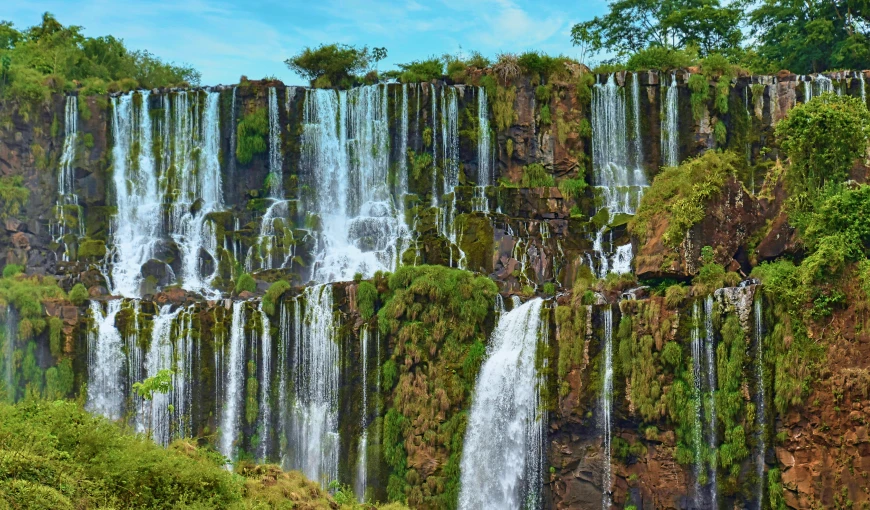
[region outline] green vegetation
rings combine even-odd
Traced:
[[[415,61],[405,64],[399,64],[398,79],[403,83],[427,82],[436,79],[440,79],[444,73],[444,63],[439,59],[431,56],[428,60]]]
[[[523,167],[523,173],[520,185],[525,188],[544,187],[551,187],[555,185],[555,181],[553,175],[549,173],[545,167],[539,163],[533,163]]]
[[[244,273],[240,275],[237,281],[234,289],[236,294],[240,294],[242,292],[250,292],[252,293],[256,291],[257,286],[256,282],[252,276],[248,273]]]
[[[155,88],[199,83],[200,74],[189,66],[180,66],[164,62],[147,51],[133,51],[127,48],[121,40],[111,36],[87,37],[82,34],[83,26],[64,26],[49,13],[44,13],[40,24],[21,30],[16,29],[10,21],[0,21],[0,60],[2,67],[0,78],[0,99],[10,99],[18,102],[20,114],[27,118],[35,106],[46,103],[51,94],[81,86],[83,90],[121,91],[136,88]]]
[[[361,281],[357,290],[357,305],[361,316],[363,320],[367,320],[374,316],[378,296],[378,292],[374,284],[368,281]]]
[[[688,230],[705,217],[707,203],[717,196],[728,178],[734,176],[741,159],[731,152],[708,151],[699,157],[687,160],[679,166],[665,168],[654,180],[651,186],[644,194],[636,215],[629,224],[629,231],[644,240],[656,222],[667,221],[667,228],[662,237],[666,245],[676,247],[682,242]]]
[[[93,417],[74,402],[33,400],[15,405],[0,404],[0,504],[16,508],[49,509],[98,508],[225,508],[233,510],[246,510],[303,508],[323,510],[362,508],[354,501],[345,499],[340,503],[315,483],[307,480],[299,472],[284,472],[275,466],[256,466],[240,461],[235,474],[225,470],[225,459],[216,452],[197,447],[192,441],[180,440],[165,448],[140,435],[124,434],[118,426],[100,417]],[[384,509],[401,510],[400,505],[387,505]]]
[[[354,84],[357,79],[356,75],[366,70],[372,60],[368,47],[359,48],[354,46],[343,44],[322,44],[316,48],[306,47],[298,54],[285,60],[285,64],[293,71],[310,81],[312,86],[319,88],[339,87],[348,88]]]
[[[240,164],[247,164],[252,160],[254,155],[263,153],[268,150],[268,144],[267,139],[269,132],[269,124],[267,112],[265,108],[259,108],[254,111],[247,114],[239,122],[237,126],[237,143],[235,157]]]
[[[277,311],[277,305],[281,296],[291,288],[291,284],[286,280],[278,280],[271,284],[262,299],[262,306],[263,310],[267,315],[274,316]]]
[[[27,204],[30,194],[30,190],[23,186],[23,178],[18,175],[0,177],[0,202],[2,202],[2,208],[0,208],[0,219],[5,219],[16,216],[20,213],[22,208]]]
[[[78,306],[82,305],[89,297],[88,291],[83,284],[78,283],[69,291],[69,301]]]
[[[383,457],[389,469],[386,492],[392,501],[406,501],[411,507],[456,508],[459,488],[459,465],[471,392],[485,352],[484,346],[497,288],[490,278],[440,266],[404,266],[389,277],[388,288],[382,290],[381,298],[384,304],[378,313],[378,322],[382,335],[390,335],[396,347],[382,368],[386,406],[382,439]],[[436,466],[425,479],[420,473]],[[412,439],[427,437],[425,444]]]

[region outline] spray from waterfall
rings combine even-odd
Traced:
[[[543,434],[543,424],[539,414],[539,376],[535,366],[536,348],[542,329],[542,300],[538,298],[521,305],[516,297],[514,309],[502,316],[492,336],[474,391],[460,468],[461,484],[458,506],[462,509],[497,508],[538,508],[540,504]]]
[[[338,411],[339,355],[333,313],[333,295],[331,285],[326,284],[306,288],[297,300],[295,308],[295,350],[293,354],[294,398],[290,445],[295,450],[290,464],[291,468],[300,470],[309,478],[325,485],[338,478],[338,454],[339,450]]]
[[[242,394],[244,390],[245,348],[245,333],[244,329],[246,318],[244,301],[233,301],[232,306],[232,316],[230,328],[229,347],[229,355],[224,368],[224,375],[223,406],[221,414],[219,441],[219,452],[231,462],[235,456],[236,443],[239,433],[241,420]]]
[[[106,309],[104,313],[100,302],[91,301],[90,310],[93,324],[88,333],[88,388],[86,409],[92,413],[101,415],[111,420],[119,420],[123,412],[123,403],[126,397],[123,393],[122,374],[124,362],[123,341],[120,333],[115,325],[115,317],[121,309],[122,300],[111,300],[106,303]]]
[[[602,425],[604,433],[603,471],[602,490],[602,506],[603,510],[609,510],[612,504],[612,453],[611,449],[612,439],[612,409],[613,371],[612,308],[608,305],[602,312],[604,340],[603,352],[604,358],[604,369],[601,401],[602,411]]]

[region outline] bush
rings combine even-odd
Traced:
[[[68,297],[70,301],[77,306],[79,306],[89,299],[89,295],[88,291],[82,283],[78,283],[70,290]]]
[[[399,80],[403,83],[409,83],[428,82],[434,79],[439,79],[443,77],[444,69],[443,62],[439,59],[431,56],[429,59],[402,64],[397,65],[401,70],[399,76]]]
[[[731,152],[708,151],[699,157],[685,161],[679,166],[666,168],[655,178],[651,186],[644,194],[636,215],[629,224],[629,231],[641,239],[646,239],[648,229],[654,220],[668,220],[668,227],[663,236],[666,245],[676,247],[681,243],[689,229],[705,217],[708,202],[718,195],[727,178],[735,174],[741,159]]]
[[[587,186],[586,180],[581,177],[578,177],[573,179],[564,179],[558,182],[558,187],[564,198],[569,199],[576,198],[582,195]]]
[[[258,108],[258,109],[244,116],[237,126],[237,136],[236,157],[238,162],[243,165],[247,164],[252,160],[254,155],[266,152],[268,148],[267,138],[269,134],[269,122],[267,112],[265,108]]]
[[[521,181],[521,187],[529,188],[540,187],[550,187],[555,185],[555,181],[553,177],[541,163],[533,163],[523,167],[523,175]]]
[[[278,280],[271,284],[263,297],[262,304],[263,311],[268,315],[274,315],[277,311],[276,306],[278,301],[285,292],[291,288],[291,286],[289,282],[285,280]]]
[[[647,48],[639,51],[627,59],[626,65],[627,69],[632,71],[653,70],[665,71],[689,67],[695,64],[697,60],[697,50],[691,47],[684,49],[677,49],[667,48],[660,46],[651,46]]]
[[[3,278],[10,278],[23,272],[24,268],[23,266],[15,264],[7,264],[3,269]]]
[[[257,287],[256,282],[252,276],[247,273],[243,273],[239,278],[236,283],[235,288],[235,293],[239,294],[242,292],[255,292]]]
[[[552,75],[565,70],[564,63],[566,58],[561,56],[557,57],[551,57],[544,53],[536,51],[532,51],[521,54],[517,59],[517,63],[522,70],[530,74],[536,74],[545,80]]]
[[[823,94],[807,103],[798,105],[790,111],[788,116],[776,125],[776,135],[782,149],[788,157],[791,163],[786,172],[786,184],[790,193],[798,203],[799,208],[805,209],[822,188],[828,184],[838,185],[847,179],[854,162],[865,154],[870,130],[870,117],[866,106],[860,98],[830,94]]]
[[[374,316],[376,303],[378,296],[378,292],[375,286],[370,281],[360,281],[357,291],[357,305],[361,316],[363,320],[367,320]]]
[[[309,80],[313,86],[326,87],[334,86],[341,87],[349,87],[353,84],[354,76],[366,70],[369,64],[370,58],[369,52],[367,47],[358,48],[354,46],[342,44],[323,44],[316,48],[305,47],[300,53],[286,60],[285,64],[292,70],[301,76]]]
[[[20,213],[22,208],[26,205],[29,199],[30,193],[29,189],[23,186],[23,178],[17,174],[13,176],[8,176],[0,177],[0,202],[2,202],[2,208],[0,208],[0,219],[5,219],[11,216],[16,216]]]

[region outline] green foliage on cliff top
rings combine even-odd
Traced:
[[[268,315],[273,316],[277,310],[276,305],[278,304],[279,300],[284,293],[292,287],[289,282],[285,280],[278,280],[271,284],[264,296],[262,302],[263,311]]]
[[[87,37],[82,34],[83,26],[64,26],[49,13],[44,13],[40,24],[19,31],[9,21],[0,21],[0,62],[4,62],[0,74],[0,98],[13,99],[27,103],[38,104],[48,100],[50,93],[74,88],[74,81],[80,83],[89,82],[91,88],[99,86],[111,90],[118,90],[118,84],[125,80],[134,87],[152,88],[199,83],[200,74],[191,67],[164,62],[147,51],[134,51],[127,48],[122,40],[111,36]]]
[[[285,64],[293,71],[310,81],[312,85],[320,88],[339,87],[347,88],[352,86],[356,75],[367,70],[371,57],[367,46],[360,48],[351,45],[335,44],[322,44],[316,48],[306,47],[294,56],[285,60]]]
[[[870,115],[862,99],[828,93],[818,97],[805,104],[799,104],[775,127],[780,146],[788,157],[791,164],[787,169],[786,183],[795,206],[804,211],[821,189],[829,185],[837,186],[847,179],[854,162],[865,154],[870,132]]]
[[[459,465],[466,421],[466,413],[474,383],[485,351],[484,346],[497,288],[489,278],[441,266],[406,266],[398,269],[388,280],[388,291],[381,295],[384,303],[377,316],[382,335],[390,335],[389,343],[395,346],[392,357],[383,364],[384,380],[394,384],[385,386],[387,404],[383,432],[383,453],[390,472],[386,489],[391,500],[406,500],[412,507],[455,508],[459,489]],[[420,473],[432,465],[426,459],[435,459],[436,470],[424,480]],[[425,445],[413,440],[417,437],[426,438]]]
[[[655,222],[663,221],[667,222],[667,228],[663,235],[664,244],[673,247],[679,246],[689,229],[705,217],[707,203],[718,195],[727,178],[734,175],[741,159],[732,152],[708,151],[699,157],[688,160],[676,167],[667,167],[657,175],[649,189],[645,192],[637,213],[628,226],[630,232],[643,240],[650,234]]]

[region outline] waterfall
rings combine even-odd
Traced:
[[[272,348],[271,321],[263,309],[262,300],[258,308],[262,329],[260,346],[261,358],[261,377],[258,386],[260,391],[258,425],[258,432],[260,439],[258,450],[259,459],[264,463],[269,457],[269,444],[271,436],[271,405],[269,399],[269,394],[271,390],[271,361]]]
[[[283,158],[281,148],[281,127],[279,122],[277,92],[275,87],[270,87],[268,99],[269,127],[269,196],[278,199],[283,198]]]
[[[458,244],[457,234],[455,226],[456,206],[456,188],[459,184],[459,161],[458,106],[457,89],[453,87],[441,87],[441,104],[442,166],[442,194],[450,193],[452,197],[449,207],[440,210],[439,233],[450,242],[450,258],[449,265],[453,267],[453,248],[458,249],[460,257],[457,261],[457,267],[464,268],[464,254]]]
[[[702,441],[703,428],[702,419],[702,371],[701,367],[702,351],[700,328],[701,315],[699,302],[695,301],[693,305],[691,336],[692,368],[693,380],[693,400],[695,408],[693,427],[694,471],[695,476],[693,493],[695,506],[703,509],[702,479],[706,480],[706,475],[702,453],[703,446]]]
[[[279,429],[277,433],[280,439],[279,444],[280,451],[279,460],[281,466],[290,465],[286,453],[286,444],[289,434],[288,395],[288,366],[290,362],[290,352],[293,329],[291,322],[291,315],[286,304],[283,301],[280,305],[279,340],[277,352],[278,357],[276,361],[278,385],[278,423]]]
[[[619,214],[635,214],[641,197],[648,184],[642,166],[639,117],[639,86],[636,75],[632,83],[632,122],[634,126],[634,138],[629,145],[629,122],[624,89],[616,83],[615,74],[611,74],[605,84],[596,84],[593,88],[592,108],[593,182],[602,201],[599,209],[607,209],[610,222]],[[630,243],[615,247],[610,243],[609,249],[605,249],[603,237],[609,226],[605,225],[594,235],[593,248],[596,255],[599,276],[604,277],[609,272],[630,272],[633,254]]]
[[[859,72],[858,77],[860,81],[860,93],[862,101],[865,105],[867,104],[866,87],[865,79],[863,75],[863,72]]]
[[[402,83],[401,119],[400,123],[399,138],[400,147],[398,157],[399,161],[397,180],[396,206],[398,210],[404,212],[405,204],[405,197],[408,193],[408,170],[407,166],[408,158],[409,115],[409,107],[408,84]]]
[[[211,287],[211,282],[217,274],[217,252],[218,242],[213,224],[206,219],[207,215],[223,208],[223,190],[220,165],[220,131],[219,92],[211,91],[206,93],[204,113],[199,114],[199,93],[193,92],[193,106],[189,105],[188,92],[179,92],[175,98],[171,133],[174,137],[169,165],[174,164],[177,187],[169,189],[167,194],[174,197],[170,210],[170,235],[180,249],[182,267],[182,287],[187,290],[197,292],[210,299],[220,298],[220,292]],[[211,262],[211,270],[203,271],[203,259]],[[169,140],[164,137],[164,147],[169,146]],[[163,171],[169,173],[168,165]]]
[[[111,252],[107,254],[110,269],[109,282],[111,294],[132,297],[140,295],[141,266],[152,258],[158,243],[162,220],[161,214],[163,198],[158,185],[152,148],[152,125],[148,107],[150,92],[143,91],[111,98],[113,115],[112,122],[114,145],[112,150],[113,180],[117,211],[111,225]]]
[[[646,177],[643,171],[644,164],[643,151],[643,142],[641,134],[641,106],[639,77],[639,73],[636,72],[632,74],[631,90],[632,98],[632,106],[634,133],[634,138],[632,142],[634,159],[633,163],[635,183],[646,183]]]
[[[431,117],[432,127],[431,137],[432,145],[432,207],[438,207],[440,200],[439,190],[437,186],[438,151],[438,120],[437,109],[438,97],[436,93],[436,89],[434,84],[430,82],[430,99],[432,107]]]
[[[385,85],[375,85],[344,91],[322,90],[306,90],[302,144],[302,164],[313,178],[312,187],[318,192],[310,209],[319,216],[322,230],[313,269],[314,280],[318,282],[350,281],[357,272],[367,277],[379,270],[393,270],[399,262],[399,243],[408,236],[408,230],[389,192],[389,117],[387,113],[387,90]]]
[[[150,407],[150,426],[153,439],[160,444],[167,445],[173,437],[173,426],[181,433],[179,423],[184,419],[186,409],[185,386],[192,356],[192,346],[191,337],[184,333],[183,325],[179,325],[173,340],[173,325],[181,312],[186,310],[180,307],[172,313],[170,305],[164,305],[154,317],[150,344],[145,361],[146,375],[151,378],[161,370],[168,369],[173,371],[172,388],[169,393],[155,393],[150,403],[143,404]]]
[[[325,485],[338,478],[338,456],[339,450],[338,417],[339,355],[333,314],[333,295],[331,286],[326,284],[306,288],[296,303],[295,334],[296,341],[293,359],[295,397],[294,401],[290,443],[295,449],[295,455],[289,467],[301,470],[309,479],[320,482]]]
[[[492,335],[482,367],[475,386],[461,461],[459,508],[466,509],[493,508],[539,508],[542,480],[541,450],[543,446],[543,425],[539,413],[539,377],[535,366],[536,350],[542,323],[541,315],[543,299],[537,298],[517,306],[502,317]]]
[[[355,493],[358,500],[364,501],[367,484],[367,461],[368,409],[368,393],[367,389],[368,379],[367,363],[368,351],[368,343],[369,333],[367,327],[363,326],[360,333],[361,362],[361,380],[362,392],[361,415],[360,425],[362,433],[360,438],[357,463],[357,473],[355,487]]]
[[[122,373],[125,360],[122,337],[115,325],[115,318],[122,305],[122,300],[111,300],[106,303],[105,314],[99,302],[91,300],[90,307],[93,324],[88,333],[88,388],[86,409],[92,413],[102,415],[111,420],[119,420],[123,412],[123,404],[126,397],[123,392]]]
[[[755,364],[757,389],[756,394],[757,407],[756,411],[758,432],[758,449],[756,461],[756,473],[758,478],[757,499],[759,506],[759,510],[763,509],[764,488],[766,480],[765,476],[766,436],[766,399],[764,375],[764,359],[763,338],[764,330],[761,294],[756,295],[754,306],[755,336],[756,345]]]
[[[70,252],[66,236],[71,233],[68,224],[72,217],[71,210],[75,211],[75,234],[79,237],[84,237],[84,218],[80,209],[74,183],[74,167],[78,137],[78,116],[77,95],[68,95],[65,100],[64,141],[58,169],[58,198],[55,211],[55,222],[51,226],[53,239],[59,244],[64,246],[62,261],[70,261]]]
[[[295,240],[292,229],[284,222],[287,222],[289,200],[274,200],[265,211],[261,220],[260,231],[255,242],[249,249],[245,261],[245,271],[252,272],[255,268],[255,260],[259,262],[259,268],[266,270],[276,268],[292,267],[295,250]]]
[[[677,166],[679,163],[679,131],[678,88],[676,78],[676,74],[672,72],[670,84],[667,88],[665,98],[662,102],[661,149],[663,166]]]
[[[244,357],[245,341],[245,301],[233,301],[232,306],[232,318],[229,342],[229,358],[226,363],[224,379],[225,387],[223,391],[223,407],[221,413],[221,423],[219,437],[219,452],[231,462],[234,458],[235,445],[239,432],[241,419],[242,397],[245,383],[244,379],[245,361]]]
[[[711,507],[718,508],[717,462],[713,460],[717,454],[717,448],[715,392],[717,387],[716,366],[716,350],[713,326],[713,296],[709,294],[705,300],[704,320],[705,330],[705,345],[707,381],[709,390],[708,437],[709,454],[711,458],[710,475]]]
[[[612,308],[608,305],[602,312],[604,340],[603,352],[604,356],[604,369],[601,401],[602,411],[602,423],[604,434],[603,474],[602,489],[602,506],[603,510],[609,510],[612,504],[612,494],[611,490],[612,482],[612,453],[611,449],[612,435],[612,409],[613,369],[612,362],[613,358],[612,325]]]
[[[3,370],[5,388],[5,397],[8,402],[14,402],[16,398],[14,355],[18,324],[16,311],[11,305],[7,305],[6,310],[4,329]]]
[[[478,167],[477,182],[474,198],[474,210],[480,212],[488,212],[488,204],[485,192],[487,186],[492,185],[492,177],[491,160],[492,156],[491,137],[486,89],[482,86],[477,88],[478,98],[477,104],[478,114],[478,129],[477,162]]]

